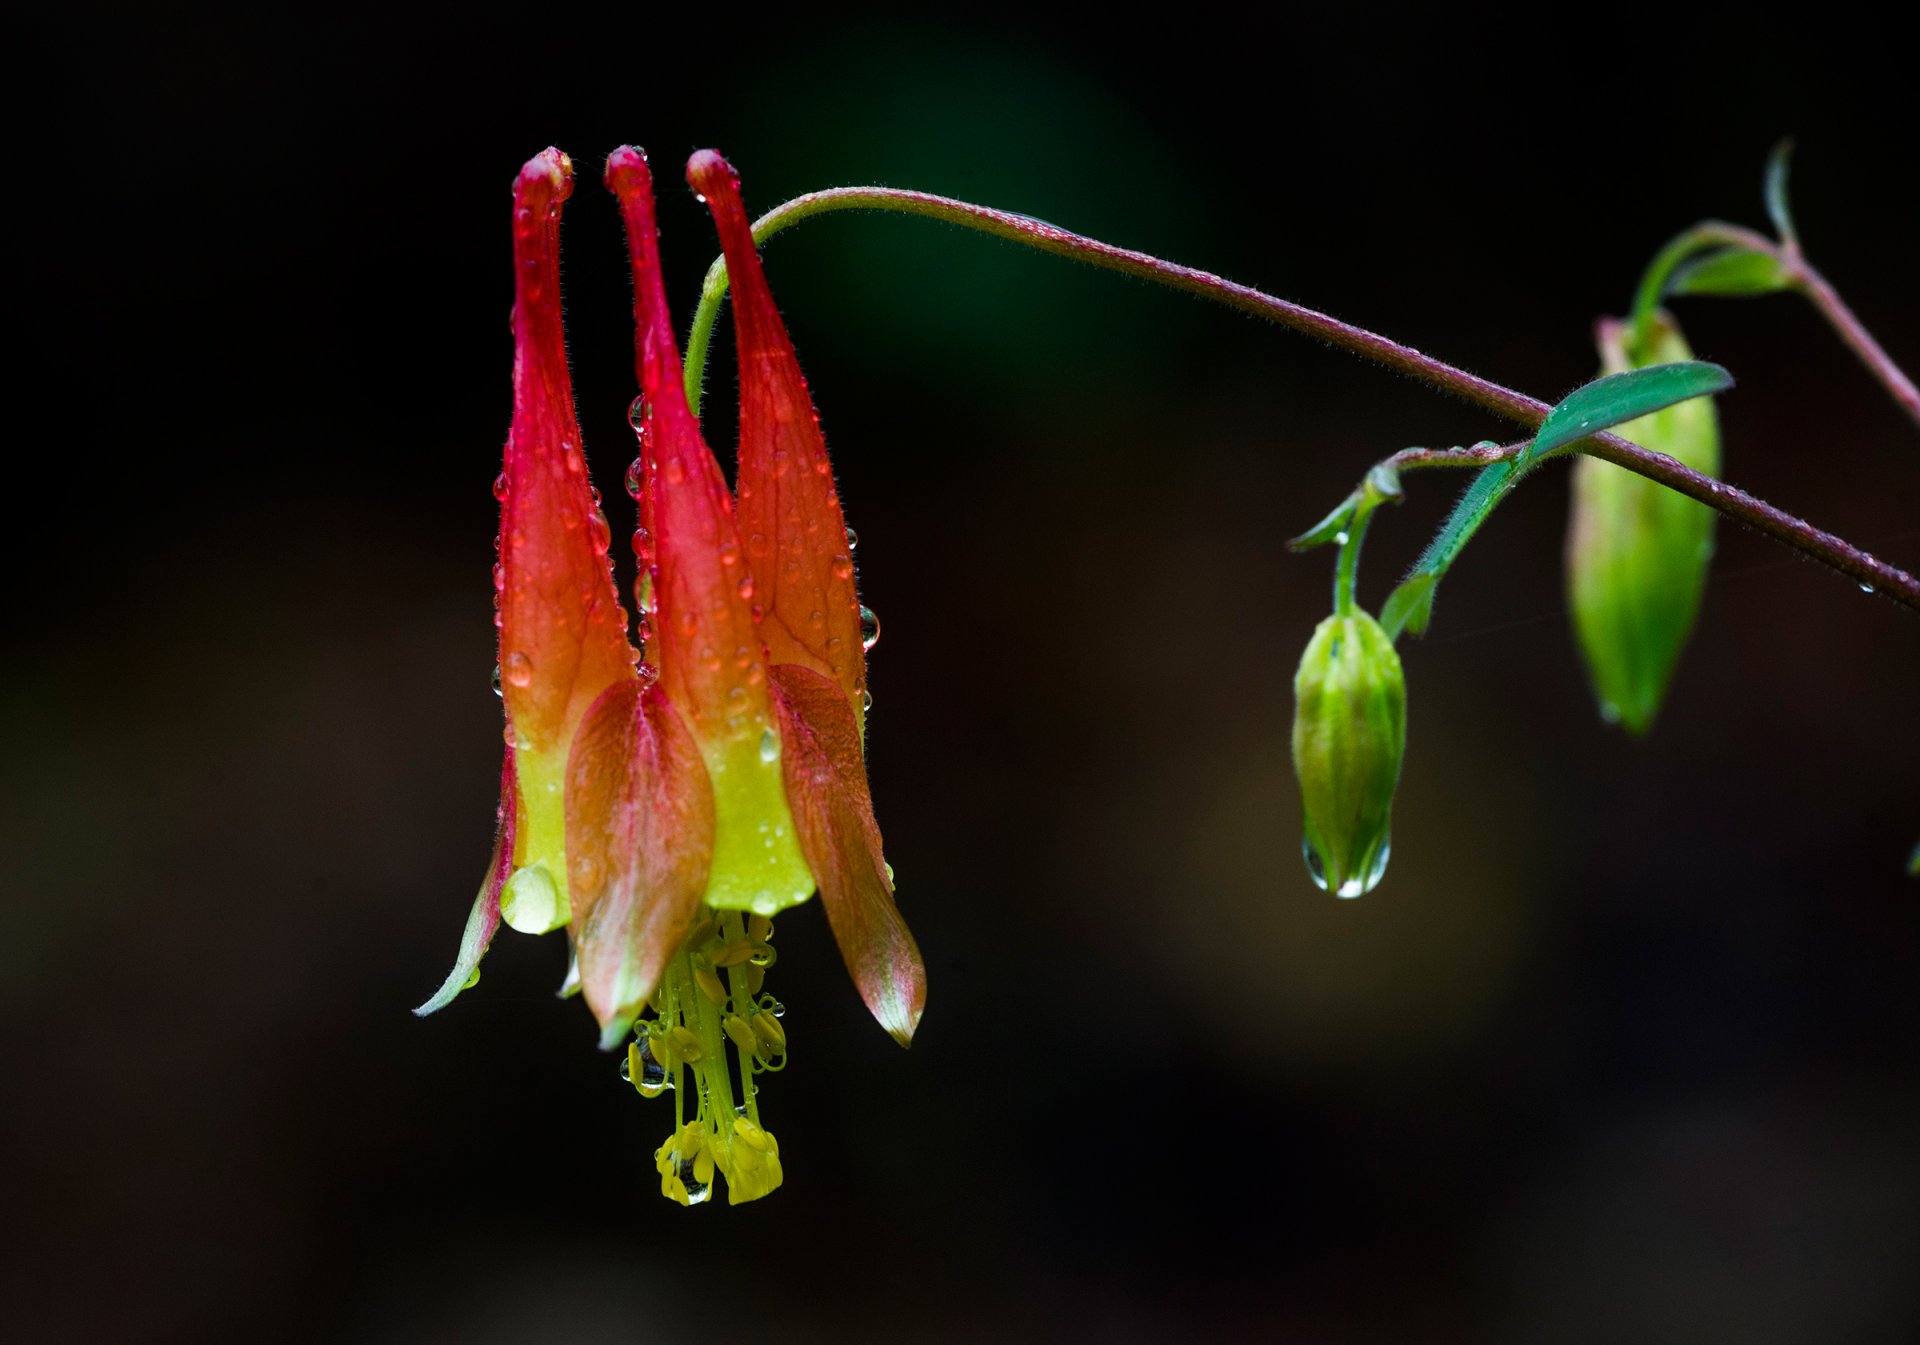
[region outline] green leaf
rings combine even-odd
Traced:
[[[1477,474],[1436,536],[1422,554],[1405,580],[1392,592],[1382,610],[1381,623],[1393,639],[1404,629],[1423,635],[1430,620],[1437,582],[1488,516],[1509,491],[1517,474],[1512,460],[1490,464]]]
[[[1767,211],[1782,242],[1792,245],[1798,242],[1788,203],[1788,183],[1790,160],[1794,142],[1789,138],[1778,143],[1770,156],[1766,170],[1764,191]]]
[[[1325,545],[1344,541],[1346,529],[1361,499],[1360,493],[1356,492],[1343,501],[1320,522],[1306,532],[1289,540],[1286,544],[1290,551],[1301,552]]]
[[[1767,294],[1788,288],[1790,283],[1785,268],[1774,254],[1746,248],[1728,248],[1682,267],[1669,280],[1666,291],[1669,295],[1705,295],[1733,297]]]
[[[1575,390],[1552,409],[1529,446],[1517,461],[1522,472],[1559,450],[1604,430],[1698,396],[1719,392],[1733,385],[1732,377],[1723,367],[1699,360],[1644,367],[1604,377]]]
[[[1396,640],[1404,628],[1422,636],[1429,625],[1438,574],[1415,574],[1405,580],[1392,591],[1383,607],[1380,623],[1390,639]]]

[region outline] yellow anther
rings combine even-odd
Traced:
[[[738,1015],[727,1015],[722,1025],[726,1034],[744,1055],[756,1053],[757,1048],[757,1035],[744,1018]]]
[[[713,954],[712,963],[716,968],[727,968],[745,963],[754,955],[755,945],[749,940],[739,940],[724,945]]]
[[[675,1067],[676,1061],[671,1034],[666,1029],[655,1033],[650,1029],[658,1024],[649,1027],[648,1049],[654,1060],[658,1062],[663,1069],[670,1070]]]
[[[769,917],[758,914],[750,915],[747,925],[749,939],[754,942],[764,942],[771,938],[773,923]]]
[[[715,1163],[713,1153],[710,1148],[704,1146],[694,1161],[694,1176],[697,1183],[703,1186],[710,1186],[713,1180]]]
[[[760,1045],[758,1054],[770,1058],[784,1054],[787,1048],[786,1037],[782,1025],[770,1012],[762,1011],[755,1015],[752,1021],[752,1030]]]
[[[724,984],[711,967],[695,965],[693,971],[695,980],[704,995],[717,1006],[724,1006],[728,998],[728,993]]]
[[[676,1172],[669,1172],[662,1175],[661,1191],[664,1196],[684,1206],[690,1207],[692,1203],[686,1188]]]
[[[766,1152],[772,1147],[772,1138],[770,1133],[746,1116],[739,1116],[734,1120],[733,1128],[735,1136],[742,1142],[759,1152]]]
[[[684,1026],[674,1026],[669,1033],[674,1055],[680,1060],[690,1065],[699,1063],[704,1057],[704,1048],[698,1036]]]
[[[713,939],[718,929],[717,922],[711,918],[700,921],[689,933],[683,947],[689,950],[697,950]]]
[[[747,966],[746,973],[748,991],[750,995],[758,995],[764,983],[765,977],[765,968],[754,964],[750,961]]]

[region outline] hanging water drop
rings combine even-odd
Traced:
[[[863,651],[870,651],[877,643],[880,637],[881,629],[879,618],[871,608],[863,605],[859,611]]]
[[[763,731],[759,746],[759,755],[762,763],[771,764],[778,759],[780,746],[778,737],[770,727]]]
[[[491,686],[493,693],[497,696],[503,696],[502,677],[500,665],[497,661],[493,668],[491,676]]]
[[[644,485],[643,465],[641,459],[637,458],[631,462],[626,471],[624,479],[624,486],[628,494],[637,500],[641,497]]]
[[[858,542],[858,538],[857,534],[853,528],[848,527],[845,532],[847,550],[850,554],[856,549]]]
[[[636,433],[644,433],[651,418],[651,410],[646,398],[642,395],[634,398],[629,407],[629,423]]]
[[[494,498],[499,501],[504,501],[509,491],[510,482],[507,474],[503,471],[494,478],[492,490]]]

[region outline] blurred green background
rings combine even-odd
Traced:
[[[874,653],[873,795],[932,984],[920,1040],[903,1056],[864,1015],[817,909],[783,918],[777,972],[794,1062],[762,1092],[789,1177],[760,1205],[683,1211],[660,1200],[650,1158],[671,1120],[620,1082],[581,1005],[555,1001],[565,946],[502,933],[480,986],[431,1021],[407,1016],[444,975],[487,854],[500,747],[487,579],[511,356],[508,188],[520,161],[553,142],[584,169],[565,229],[570,341],[589,457],[620,532],[632,378],[625,253],[596,165],[624,140],[647,146],[660,179],[668,287],[683,325],[715,242],[676,165],[706,144],[734,159],[754,210],[818,186],[879,182],[962,195],[1262,285],[1551,400],[1593,374],[1592,319],[1621,309],[1653,248],[1701,216],[1760,221],[1760,165],[1779,135],[1797,134],[1796,209],[1808,250],[1907,369],[1918,367],[1910,73],[1902,50],[1841,4],[1768,28],[1743,9],[1504,17],[1455,7],[1031,13],[1020,21],[790,10],[259,8],[77,6],[12,18],[31,116],[16,118],[14,483],[0,800],[7,930],[0,942],[0,1179],[8,1240],[0,1318],[23,1341],[766,1341],[1897,1342],[1920,1330],[1920,890],[1900,869],[1920,830],[1919,622],[1753,536],[1725,528],[1701,623],[1654,737],[1636,744],[1597,721],[1566,623],[1560,566],[1566,475],[1545,471],[1504,509],[1449,580],[1430,637],[1405,645],[1411,737],[1387,882],[1351,904],[1309,886],[1287,753],[1292,665],[1329,600],[1330,558],[1282,549],[1390,450],[1500,434],[1485,415],[1277,328],[926,221],[848,215],[812,222],[769,245],[767,265],[819,403],[883,639]],[[1722,404],[1729,478],[1911,569],[1920,559],[1920,438],[1803,305],[1776,299],[1681,308],[1694,347],[1741,379]],[[1373,529],[1361,598],[1377,605],[1458,488],[1428,476]],[[723,320],[709,387],[709,438],[731,440],[731,332]]]

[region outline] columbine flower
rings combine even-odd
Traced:
[[[642,450],[627,478],[639,508],[638,650],[629,642],[606,558],[608,530],[584,473],[562,345],[557,270],[558,212],[570,189],[571,164],[554,150],[531,161],[515,186],[517,398],[501,482],[500,654],[509,733],[498,844],[451,976],[420,1013],[440,1008],[471,982],[499,920],[533,932],[568,924],[575,957],[567,988],[579,990],[601,1024],[603,1048],[629,1041],[623,1073],[646,1096],[675,1090],[676,1128],[655,1155],[664,1194],[686,1205],[707,1199],[716,1170],[727,1178],[731,1202],[757,1198],[781,1184],[778,1144],[760,1123],[755,1076],[786,1064],[782,1007],[761,989],[773,957],[771,916],[819,891],[849,970],[872,1013],[905,1046],[925,1005],[924,965],[896,906],[867,790],[863,746],[867,614],[855,597],[850,540],[806,385],[764,280],[731,168],[710,151],[694,156],[688,176],[714,209],[733,284],[741,371],[739,511],[689,409],[661,282],[650,177],[643,154],[625,147],[609,158],[606,177],[625,214],[634,279],[641,396],[632,413]]]

